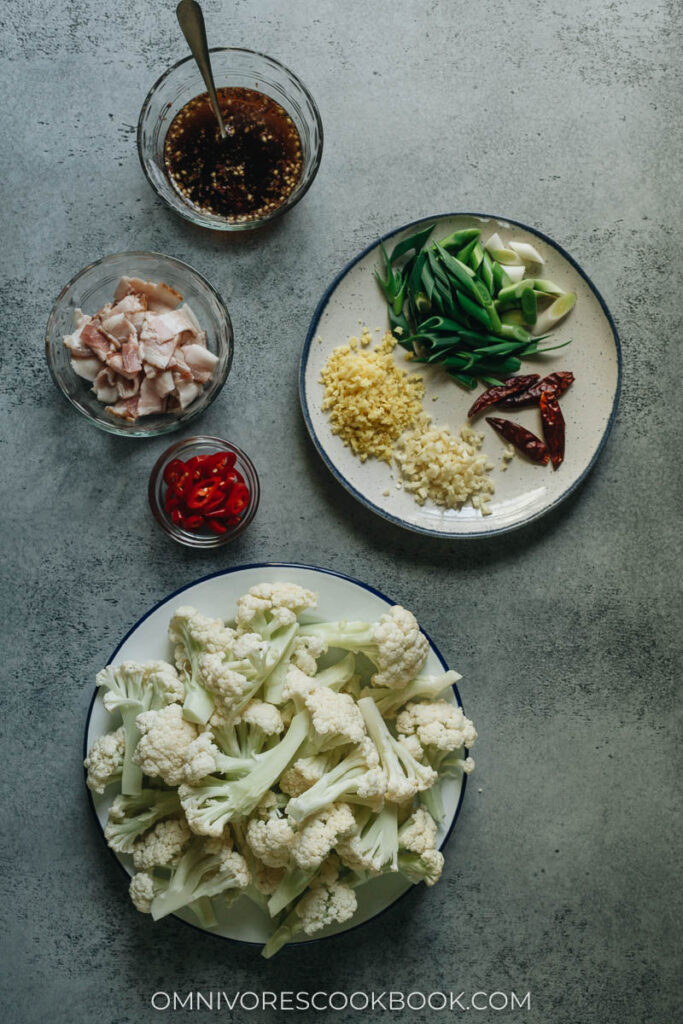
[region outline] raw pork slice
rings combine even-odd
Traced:
[[[70,361],[72,367],[75,373],[82,378],[91,382],[95,380],[102,367],[102,365],[98,358],[92,356],[85,358],[79,358],[73,357]]]
[[[83,343],[103,361],[105,361],[108,355],[113,349],[113,344],[101,331],[94,323],[90,322],[82,327],[80,336]]]
[[[193,379],[198,382],[203,383],[209,380],[218,362],[218,357],[202,346],[196,344],[184,345],[181,350],[183,354],[185,361],[192,372]]]
[[[139,400],[137,410],[137,415],[141,417],[163,412],[165,403],[163,399],[154,388],[154,383],[152,380],[145,378],[140,388]]]

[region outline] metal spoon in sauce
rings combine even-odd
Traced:
[[[212,71],[202,8],[195,0],[180,0],[176,10],[178,21],[205,83],[212,108],[218,122],[221,138],[225,140],[227,135],[216,93],[215,85]]]

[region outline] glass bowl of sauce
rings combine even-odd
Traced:
[[[284,213],[303,197],[315,177],[322,157],[323,133],[319,111],[309,91],[293,73],[271,57],[249,50],[234,48],[214,48],[211,55],[218,96],[228,135],[222,140],[198,70],[192,57],[187,57],[166,71],[152,88],[145,101],[138,124],[138,152],[144,172],[155,191],[174,210],[197,225],[219,230],[232,231],[253,229]]]

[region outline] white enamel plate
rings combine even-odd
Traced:
[[[300,397],[306,425],[319,454],[339,482],[359,501],[389,521],[415,531],[440,537],[471,538],[501,533],[521,526],[551,510],[572,492],[587,475],[601,451],[616,414],[621,378],[621,353],[616,329],[602,297],[575,261],[546,235],[519,223],[485,215],[451,214],[416,221],[384,236],[353,259],[325,292],[312,320],[303,351],[300,373]],[[397,241],[433,221],[436,225],[432,237],[438,239],[464,227],[481,227],[483,240],[498,231],[504,241],[517,240],[533,244],[545,260],[541,276],[578,295],[575,307],[552,333],[553,345],[572,339],[572,344],[544,357],[524,361],[520,372],[538,372],[543,376],[556,370],[571,370],[576,380],[560,401],[566,424],[566,459],[557,471],[531,463],[517,455],[501,473],[504,444],[480,415],[473,424],[484,437],[483,449],[495,467],[491,473],[495,488],[486,517],[468,503],[457,510],[444,510],[429,502],[420,507],[409,494],[397,488],[389,466],[371,458],[362,464],[331,430],[327,414],[321,410],[323,391],[319,375],[333,349],[359,334],[363,323],[369,328],[377,341],[389,327],[385,301],[373,275],[376,269],[381,270],[380,240],[391,250]],[[483,386],[471,393],[452,381],[441,367],[435,365],[415,367],[423,375],[426,391],[423,407],[437,425],[446,425],[456,432],[466,421],[466,412]],[[486,413],[514,420],[541,436],[539,412],[533,408],[514,411],[491,408]],[[398,346],[394,352],[399,365],[405,366],[402,349]]]
[[[342,618],[375,621],[394,602],[370,586],[342,575],[318,568],[286,564],[262,564],[231,569],[204,578],[173,593],[146,613],[122,640],[110,658],[112,665],[127,660],[173,659],[167,636],[168,623],[175,607],[191,604],[204,614],[227,619],[233,618],[237,599],[256,583],[281,581],[294,583],[318,593],[318,608],[312,618],[333,620]],[[268,916],[243,895],[229,908],[219,899],[213,900],[219,925],[210,932],[232,940],[262,944],[266,942],[271,930]],[[357,889],[358,909],[351,920],[342,925],[327,928],[310,941],[351,929],[374,918],[399,899],[412,886],[400,875],[385,875]],[[465,789],[465,779],[443,779],[441,786],[445,817],[437,836],[440,848],[447,841],[459,812]],[[105,710],[101,697],[96,693],[92,700],[86,725],[85,746],[86,753],[97,737],[117,727],[121,723]],[[113,795],[110,790],[101,796],[88,792],[100,830],[104,829]],[[432,642],[424,672],[435,674],[447,670],[446,663]],[[115,854],[129,876],[133,873],[132,857]],[[175,916],[198,928],[196,919],[185,911]],[[452,692],[443,696],[459,704],[459,696],[455,687]]]

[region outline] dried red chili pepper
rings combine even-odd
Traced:
[[[467,413],[469,419],[488,406],[499,404],[504,399],[527,389],[534,383],[539,380],[540,374],[517,375],[506,379],[500,385],[492,386],[478,397]]]
[[[550,456],[547,448],[542,440],[519,424],[509,420],[493,417],[486,417],[486,422],[492,426],[502,437],[533,462],[544,465],[548,463]]]
[[[565,445],[565,421],[555,394],[545,391],[540,394],[539,404],[544,437],[550,453],[550,458],[554,469],[558,468],[564,459]]]
[[[559,398],[569,387],[575,379],[572,371],[557,371],[542,379],[526,390],[504,399],[496,404],[501,408],[521,408],[538,404],[541,393],[549,391]]]

